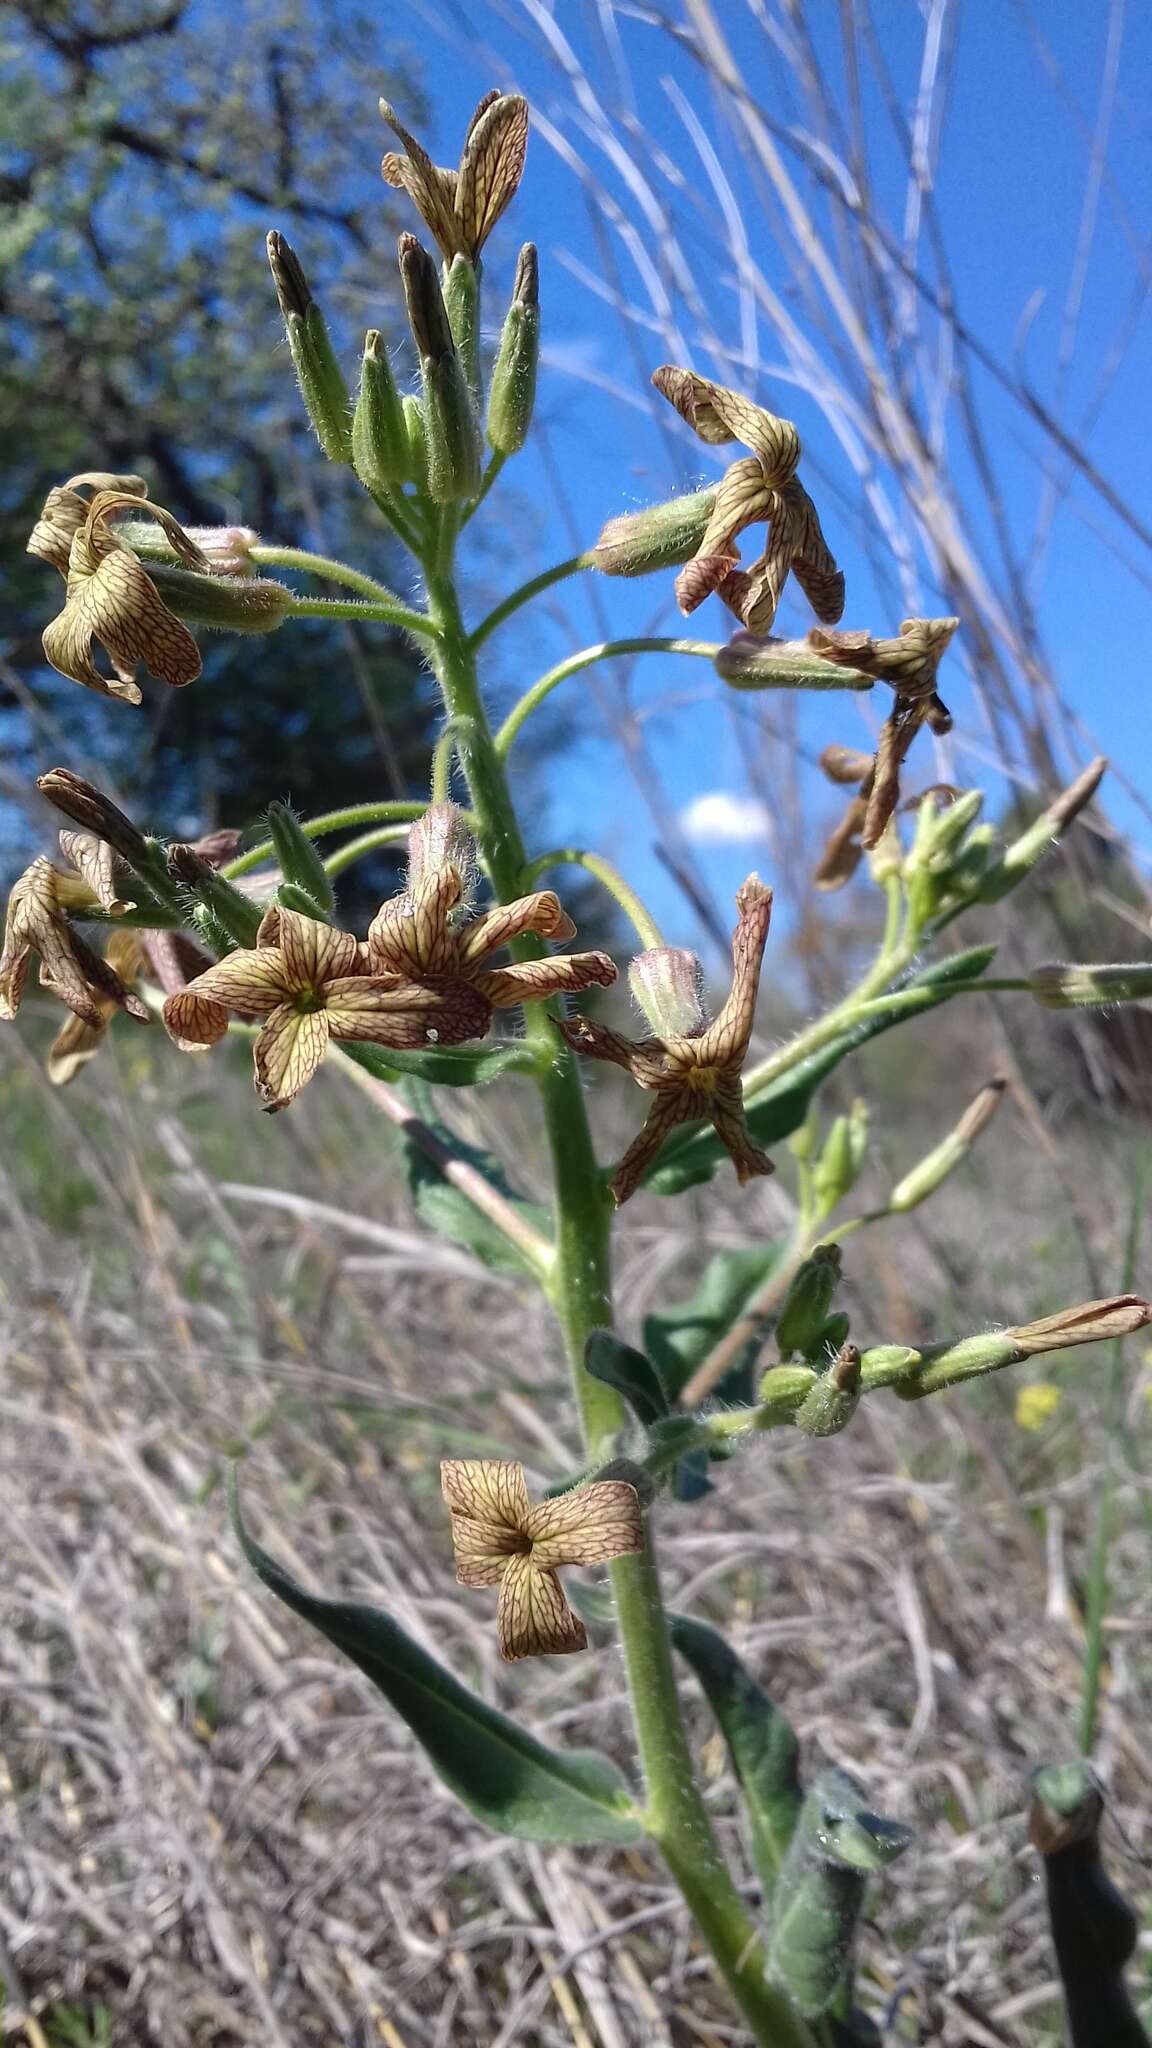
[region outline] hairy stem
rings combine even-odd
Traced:
[[[555,565],[519,587],[493,609],[470,636],[469,644],[473,654],[505,620],[537,596],[554,585],[591,566],[592,558],[591,554],[580,554]]]
[[[505,757],[525,722],[556,687],[572,676],[602,660],[633,653],[658,652],[695,656],[712,660],[721,651],[719,643],[662,637],[637,637],[598,643],[568,657],[541,676],[514,706],[496,736],[495,744],[501,756]]]
[[[552,849],[533,860],[526,872],[526,878],[533,883],[554,867],[561,865],[578,865],[593,876],[616,902],[632,923],[644,949],[661,948],[665,943],[659,928],[641,899],[614,866],[600,856],[579,848]]]

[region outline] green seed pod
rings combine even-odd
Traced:
[[[818,1376],[810,1367],[795,1365],[777,1365],[766,1370],[760,1381],[758,1392],[761,1404],[771,1412],[771,1419],[778,1419],[780,1415],[792,1415],[815,1385]]]
[[[148,575],[166,605],[176,616],[192,624],[199,624],[235,633],[262,634],[277,630],[288,614],[294,597],[291,591],[277,580],[250,576],[208,576],[179,568],[156,563],[149,565]]]
[[[796,1354],[806,1356],[825,1323],[833,1303],[841,1272],[841,1254],[837,1244],[825,1244],[818,1247],[796,1270],[777,1321],[776,1342],[782,1359],[787,1359]]]
[[[445,306],[455,346],[474,405],[479,406],[480,390],[479,278],[477,268],[466,256],[457,253],[444,268],[442,287]]]
[[[715,488],[686,495],[634,514],[621,515],[607,522],[590,557],[592,565],[607,575],[633,577],[686,563],[695,553],[706,532],[717,494]]]
[[[198,905],[227,936],[226,951],[232,944],[249,949],[254,946],[262,915],[260,907],[227,880],[188,844],[174,844],[167,849],[170,870],[192,893]],[[201,921],[197,923],[207,932]]]
[[[767,1960],[768,1977],[787,1993],[804,2019],[817,2021],[837,2003],[850,1985],[855,1943],[869,1873],[884,1868],[905,1850],[911,1838],[907,1828],[869,1812],[861,1786],[845,1771],[823,1770],[811,1784],[780,1873],[773,1900]]]
[[[402,399],[402,407],[407,446],[406,477],[416,485],[418,491],[427,495],[429,490],[427,439],[421,401],[411,394]]]
[[[351,399],[323,319],[294,250],[283,236],[273,231],[267,238],[268,256],[301,393],[307,412],[326,455],[335,462],[351,463]]]
[[[1093,797],[1107,769],[1107,760],[1101,755],[1006,849],[1001,861],[990,871],[980,892],[980,901],[987,903],[997,902],[1013,890],[1047,854]]]
[[[806,641],[790,642],[758,639],[755,635],[738,633],[715,656],[714,665],[718,674],[732,688],[744,691],[787,689],[868,691],[874,687],[874,678],[821,658],[810,649]]]
[[[488,443],[500,456],[509,456],[519,451],[526,441],[534,408],[540,341],[537,258],[535,246],[527,243],[520,252],[511,304],[507,314],[492,375],[486,427]]]
[[[887,1207],[890,1212],[904,1213],[913,1209],[935,1192],[967,1156],[973,1144],[995,1115],[1008,1085],[1005,1077],[994,1077],[976,1095],[953,1130],[896,1184],[888,1198]]]
[[[359,480],[369,491],[380,494],[409,476],[409,449],[403,409],[380,333],[372,329],[366,334],[362,359],[360,388],[352,423],[352,462]]]
[[[314,907],[303,913],[323,918],[329,916],[334,908],[334,896],[331,882],[313,839],[302,830],[298,817],[289,806],[280,802],[273,802],[268,808],[267,823],[284,883],[307,895]],[[286,907],[304,909],[303,905],[288,903]],[[282,887],[280,901],[286,902]]]
[[[826,1372],[822,1374],[795,1414],[795,1424],[802,1432],[812,1437],[824,1437],[837,1434],[847,1426],[856,1411],[860,1396],[861,1354],[856,1346],[845,1342]]]
[[[872,1347],[861,1354],[861,1381],[864,1391],[890,1386],[906,1379],[922,1361],[922,1353],[913,1347],[891,1344]]]

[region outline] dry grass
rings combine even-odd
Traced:
[[[498,1445],[550,1474],[574,1452],[555,1349],[542,1314],[520,1290],[413,1233],[388,1131],[366,1143],[359,1101],[335,1078],[275,1123],[254,1115],[239,1068],[206,1116],[200,1069],[120,1038],[117,1056],[61,1101],[12,1050],[1,1081],[12,1130],[38,1129],[42,1155],[9,1160],[3,1368],[4,1617],[0,1640],[4,1863],[0,1938],[14,2040],[230,2048],[237,2044],[677,2044],[741,2039],[657,1864],[641,1854],[542,1853],[491,1839],[437,1790],[407,1735],[366,1683],[247,1578],[224,1522],[219,1483],[228,1454],[246,1446],[245,1500],[256,1531],[311,1582],[375,1598],[490,1696],[520,1703],[555,1741],[591,1741],[631,1761],[622,1675],[616,1650],[508,1673],[498,1667],[488,1601],[455,1589],[435,1476],[440,1452]],[[1070,1749],[1080,1675],[1075,1585],[1104,1444],[1094,1414],[1092,1354],[1069,1378],[1065,1415],[1046,1439],[1014,1430],[1007,1384],[916,1407],[873,1401],[847,1436],[808,1449],[781,1438],[719,1473],[720,1491],[703,1509],[661,1515],[666,1571],[679,1605],[726,1619],[756,1672],[796,1720],[808,1759],[845,1761],[864,1775],[878,1805],[917,1823],[917,1846],[873,1900],[864,1985],[873,2008],[907,1984],[929,2042],[1050,2044],[1059,2037],[1042,1905],[1022,1825],[1022,1777],[1032,1762]],[[1078,1288],[1049,1170],[1007,1120],[927,1232],[853,1254],[853,1305],[870,1335],[911,1335],[967,1297],[970,1324],[1018,1309]],[[1130,1477],[1123,1498],[1103,1756],[1120,1822],[1109,1843],[1117,1874],[1135,1897],[1149,1820],[1147,1548]],[[785,1199],[773,1183],[744,1202],[639,1206],[621,1247],[624,1313],[688,1292],[704,1248],[780,1228]],[[725,1837],[740,1857],[732,1787],[702,1703],[691,1696],[692,1727]],[[326,1204],[289,1210],[221,1193],[241,1180]],[[992,1254],[1011,1212],[1040,1220],[1007,1261]],[[1095,1205],[1099,1250],[1112,1243],[1119,1184]]]

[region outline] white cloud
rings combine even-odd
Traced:
[[[687,837],[698,843],[737,844],[765,838],[770,830],[768,809],[759,798],[718,790],[704,793],[694,799],[681,813],[681,823]]]

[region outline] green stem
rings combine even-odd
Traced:
[[[423,519],[420,504],[415,500],[405,498],[401,488],[397,487],[396,497],[374,491],[369,494],[382,515],[413,555],[419,556],[423,542]]]
[[[472,519],[480,508],[499,476],[508,458],[502,454],[494,453],[491,457],[484,474],[479,493],[465,513],[461,523],[461,528]]]
[[[324,861],[324,867],[330,878],[335,878],[359,861],[382,847],[401,843],[407,838],[408,826],[401,823],[376,828],[346,843]]]
[[[425,803],[402,800],[386,800],[350,806],[300,822],[300,828],[308,837],[318,837],[332,832],[380,823],[410,822],[422,816],[426,807]],[[233,880],[251,871],[273,857],[275,850],[270,838],[225,864],[220,871],[225,879]]]
[[[254,544],[249,551],[251,559],[260,566],[277,567],[309,574],[357,591],[365,598],[381,604],[396,605],[401,602],[389,588],[370,576],[339,560],[296,548],[267,545]]]
[[[294,597],[286,615],[299,618],[322,617],[341,619],[351,622],[382,623],[403,630],[424,641],[430,639],[433,629],[427,617],[402,605],[396,599],[386,603],[302,598]]]
[[[639,1745],[651,1803],[651,1829],[761,2048],[812,2048],[811,2037],[782,1996],[764,1982],[758,1939],[721,1856],[695,1776],[676,1691],[670,1646],[654,1558],[648,1549],[643,1556],[618,1559],[612,1568],[620,1630],[631,1683]],[[626,1417],[619,1394],[583,1370],[587,1337],[612,1322],[610,1235],[612,1210],[601,1183],[577,1065],[554,1029],[549,1004],[525,1004],[525,1036],[548,1054],[537,1075],[553,1171],[556,1256],[548,1290],[561,1326],[591,1465],[613,1454]],[[459,725],[459,750],[491,883],[500,901],[521,894],[528,865],[518,821],[479,691],[473,651],[487,633],[467,637],[449,567],[442,559],[428,574],[429,611],[436,630],[436,665],[448,713]],[[529,936],[513,948],[518,958],[540,957],[541,943]],[[536,584],[559,580],[557,571]],[[506,617],[514,603],[497,610]]]
[[[613,898],[631,921],[644,949],[662,948],[665,943],[659,928],[641,899],[613,865],[600,856],[582,849],[565,848],[552,850],[534,859],[525,871],[525,882],[533,884],[550,869],[560,865],[576,865],[593,875]]]
[[[602,660],[633,653],[658,652],[695,656],[712,660],[721,651],[719,643],[664,637],[624,638],[592,645],[568,657],[538,679],[516,704],[497,733],[495,743],[498,752],[504,759],[525,722],[552,691],[571,676]]]
[[[505,620],[545,590],[592,565],[592,554],[585,553],[571,558],[558,564],[522,585],[494,608],[468,638],[467,643],[474,654]]]

